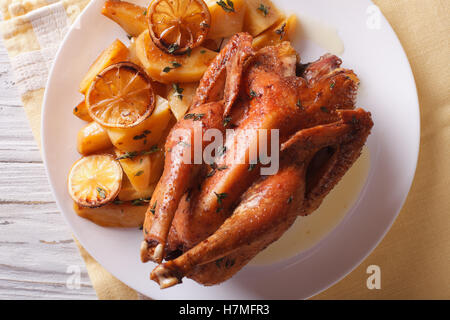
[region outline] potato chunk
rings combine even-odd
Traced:
[[[73,110],[73,114],[79,118],[80,119],[88,122],[92,122],[93,120],[89,114],[84,100],[78,104]]]
[[[151,197],[156,187],[156,183],[151,184],[145,189],[141,191],[136,190],[131,183],[126,175],[124,175],[122,182],[122,186],[118,196],[119,201],[132,201],[138,199],[147,199]]]
[[[78,132],[77,139],[77,149],[79,153],[85,156],[91,154],[104,150],[112,148],[113,146],[109,137],[107,133],[104,128],[95,122],[91,122],[85,126]]]
[[[193,100],[196,90],[198,86],[198,83],[191,83],[187,84],[174,84],[170,90],[168,96],[168,101],[173,114],[176,116],[177,121],[181,119],[189,108]]]
[[[129,54],[128,49],[121,41],[117,39],[106,49],[100,54],[91,66],[83,79],[80,84],[79,89],[81,93],[85,94],[95,76],[101,72],[104,69],[112,64],[127,60]]]
[[[290,17],[281,21],[268,29],[258,36],[253,40],[253,45],[254,49],[258,50],[266,46],[273,46],[278,44],[282,42],[291,40],[296,29],[297,19],[295,15],[291,15]]]
[[[256,36],[266,30],[282,18],[282,15],[275,5],[269,0],[247,0],[247,9],[245,14],[244,23],[244,30],[248,32],[253,36]]]
[[[140,155],[130,158],[125,158],[123,159],[119,158],[128,154],[116,149],[116,155],[118,158],[123,170],[134,189],[140,192],[146,191],[150,184],[150,180],[151,162],[150,155],[146,154]]]
[[[118,149],[125,152],[148,150],[153,146],[158,144],[162,137],[169,122],[173,116],[172,115],[167,100],[157,95],[156,100],[156,106],[151,116],[136,126],[128,128],[105,128],[105,129],[109,136],[113,145]]]
[[[147,29],[146,8],[127,2],[123,1],[113,0],[109,0],[104,3],[101,13],[117,23],[128,33],[128,35],[136,37],[140,34]]]
[[[97,224],[104,227],[138,228],[142,226],[144,221],[147,205],[134,205],[130,202],[124,202],[126,203],[117,204],[113,203],[97,208],[92,208],[82,207],[75,203],[74,204],[74,210],[76,214],[83,218],[88,219]]]
[[[247,7],[245,1],[246,0],[233,0],[234,8],[234,12],[228,12],[218,5],[217,0],[206,0],[211,16],[211,24],[208,36],[209,39],[215,39],[231,37],[233,35],[243,30],[243,26],[245,13]]]
[[[158,48],[152,41],[147,30],[140,35],[136,40],[136,54],[144,68],[151,78],[162,83],[171,83],[175,82],[179,83],[194,82],[199,81],[203,75],[211,61],[213,60],[217,53],[202,47],[198,47],[192,50],[190,54],[181,55],[177,56],[165,53]]]

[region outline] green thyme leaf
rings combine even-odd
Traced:
[[[175,43],[173,44],[171,44],[168,48],[168,53],[172,54],[178,50],[179,49],[179,45]]]
[[[330,113],[330,111],[327,107],[323,106],[321,107],[320,108],[321,111],[326,113]]]
[[[279,35],[280,35],[280,40],[282,40],[285,35],[286,31],[285,32],[286,24],[287,23],[283,23],[283,24],[280,28],[275,30],[275,33]]]
[[[220,0],[216,2],[225,12],[235,12],[234,5],[234,3],[230,0]]]
[[[139,170],[135,175],[135,176],[139,176],[143,174],[145,172],[143,170]]]
[[[116,160],[131,159],[137,156],[138,156],[138,152],[137,151],[133,151],[131,152],[127,152],[125,153],[121,156],[116,158]]]
[[[232,117],[230,116],[226,116],[228,117],[225,117],[223,122],[223,126],[226,127],[232,119]]]
[[[96,189],[100,198],[104,199],[106,198],[106,194],[105,190],[100,187],[97,187]]]
[[[184,89],[180,87],[179,86],[177,83],[173,83],[172,86],[175,92],[175,94],[181,101],[183,98],[183,96],[182,92],[183,94]]]
[[[268,7],[261,3],[259,7],[256,9],[260,11],[265,15],[263,16],[267,16],[269,12],[269,7]]]
[[[214,192],[215,196],[216,194],[218,204],[221,205],[222,205],[222,200],[226,198],[229,195],[226,193],[218,193]]]
[[[153,205],[150,209],[149,211],[154,215],[155,215],[155,210],[157,205],[157,201],[155,201]]]

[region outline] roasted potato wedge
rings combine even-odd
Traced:
[[[138,155],[134,157],[121,159],[124,155],[128,154],[116,149],[116,155],[121,165],[123,170],[127,176],[133,188],[140,192],[145,191],[148,187],[150,183],[151,160],[149,154]]]
[[[121,41],[117,39],[106,49],[100,54],[91,66],[85,76],[82,80],[79,87],[79,91],[84,94],[85,94],[95,76],[101,72],[104,69],[112,64],[127,60],[129,53],[128,49]]]
[[[90,122],[93,121],[93,120],[89,114],[84,100],[78,104],[73,110],[73,114],[79,118],[84,121]]]
[[[153,80],[166,84],[175,82],[180,83],[186,83],[199,81],[203,75],[206,69],[217,53],[202,47],[197,47],[189,54],[175,56],[164,52],[154,45],[147,30],[140,35],[136,40],[136,54],[145,70]]]
[[[118,24],[126,31],[128,35],[136,37],[140,34],[147,29],[146,8],[128,2],[116,0],[107,0],[104,4],[101,13],[112,20]]]
[[[105,128],[105,129],[109,136],[113,145],[118,149],[125,152],[130,152],[148,150],[153,146],[158,144],[172,116],[167,100],[157,95],[156,100],[156,106],[151,116],[136,126],[128,128]]]
[[[245,11],[244,26],[244,31],[249,32],[252,36],[256,36],[266,30],[278,21],[282,19],[282,14],[273,3],[269,0],[246,0],[247,6],[247,10]]]
[[[296,29],[297,19],[295,15],[292,15],[286,19],[284,19],[274,25],[255,38],[254,37],[253,44],[254,49],[258,50],[264,47],[269,46],[273,46],[278,44],[284,41],[290,41]]]
[[[243,28],[245,12],[247,7],[245,1],[246,0],[233,0],[234,10],[233,12],[226,11],[219,5],[217,0],[206,0],[211,16],[211,26],[208,35],[208,39],[214,39],[225,38],[230,37],[236,33],[241,32]]]
[[[85,126],[78,132],[77,139],[77,149],[79,153],[85,156],[101,151],[109,149],[113,147],[110,139],[107,133],[104,128],[95,122],[91,122]]]
[[[172,112],[178,121],[183,117],[190,106],[194,97],[196,90],[198,86],[198,83],[187,83],[185,84],[173,84],[169,91],[168,98],[169,105]]]
[[[83,218],[88,219],[97,224],[104,227],[138,228],[142,226],[144,221],[147,205],[143,204],[144,205],[135,205],[131,202],[124,202],[126,203],[117,204],[113,203],[97,208],[89,208],[80,206],[76,203],[74,203],[74,210],[76,214]]]
[[[126,175],[124,175],[122,181],[122,186],[120,191],[118,195],[118,199],[122,201],[132,201],[138,199],[147,199],[151,197],[156,187],[156,183],[150,184],[145,190],[139,191],[135,189]]]

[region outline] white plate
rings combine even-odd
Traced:
[[[73,212],[71,200],[66,190],[66,176],[72,164],[79,156],[76,151],[76,135],[83,122],[72,116],[72,108],[83,98],[77,91],[79,82],[96,56],[116,38],[128,43],[125,32],[117,25],[99,13],[104,1],[92,1],[82,14],[67,35],[58,53],[47,84],[44,100],[42,130],[44,161],[58,206],[80,242],[95,259],[116,277],[137,291],[156,299],[299,299],[309,297],[329,287],[354,269],[376,246],[391,226],[403,204],[414,176],[419,149],[420,129],[418,100],[413,76],[406,56],[396,36],[386,20],[381,16],[380,29],[367,28],[368,8],[373,4],[367,0],[347,0],[343,1],[323,0],[274,0],[276,4],[286,12],[306,15],[325,22],[336,28],[345,45],[345,51],[343,55],[344,66],[354,69],[362,81],[357,105],[372,112],[375,125],[368,142],[371,163],[368,177],[357,201],[340,224],[321,241],[310,249],[284,261],[262,266],[248,265],[232,279],[221,285],[212,287],[203,287],[187,279],[181,285],[161,291],[156,284],[148,279],[154,263],[142,264],[139,258],[139,248],[142,236],[139,230],[123,230],[103,228],[79,217]],[[300,53],[304,61],[315,59],[324,51],[307,43],[302,45]]]

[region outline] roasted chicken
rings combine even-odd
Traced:
[[[251,35],[243,33],[234,36],[210,65],[202,79],[189,114],[194,114],[178,122],[167,139],[165,150],[166,157],[164,171],[149,205],[143,230],[145,237],[140,250],[143,263],[151,260],[160,264],[151,272],[151,278],[164,288],[180,283],[185,276],[205,285],[218,284],[230,278],[244,266],[259,252],[278,239],[292,224],[298,216],[308,215],[318,208],[326,195],[330,192],[359,156],[373,125],[370,113],[360,109],[355,110],[355,99],[359,81],[352,71],[340,67],[342,61],[334,55],[326,55],[311,64],[301,64],[298,55],[288,42],[253,52]],[[224,150],[234,150],[216,155],[214,163],[189,164],[182,160],[187,155],[194,156],[193,134],[182,136],[174,134],[180,127],[192,133],[201,122],[200,130],[216,129],[222,132],[232,127],[234,133],[226,138]],[[261,176],[260,169],[268,165],[261,162],[250,164],[252,151],[259,146],[258,129],[278,129],[278,140],[271,150],[279,150],[279,168],[276,174]],[[194,119],[201,113],[201,119]],[[207,144],[201,144],[202,151]]]

